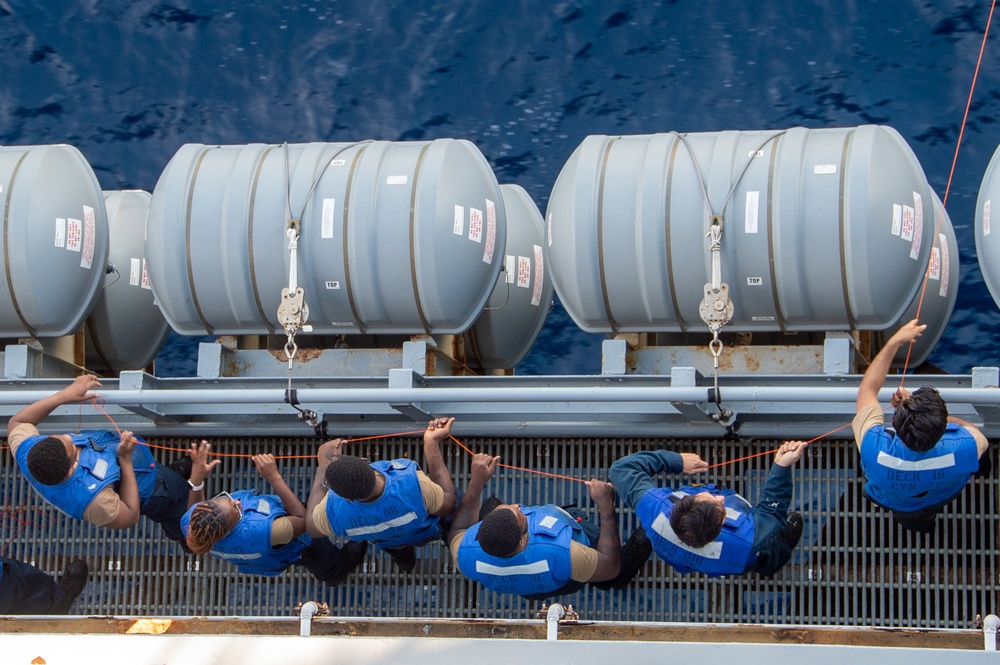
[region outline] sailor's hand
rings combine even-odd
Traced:
[[[133,451],[137,441],[133,433],[126,430],[121,433],[120,443],[117,448],[117,454],[119,458],[119,461],[126,460],[130,463]]]
[[[696,454],[690,453],[681,453],[683,464],[683,473],[690,475],[707,471],[709,465]]]
[[[588,487],[590,492],[590,496],[599,507],[613,506],[615,494],[614,486],[610,482],[602,481],[594,478],[585,483]]]
[[[280,473],[278,472],[274,456],[266,453],[252,456],[252,460],[258,471],[261,476],[270,483],[281,479]]]
[[[917,319],[913,319],[900,328],[890,339],[886,345],[894,345],[901,347],[908,343],[912,343],[915,339],[919,337],[927,327],[926,323],[922,325],[918,324]]]
[[[188,452],[192,462],[192,468],[190,482],[196,485],[201,484],[204,480],[215,468],[221,464],[221,460],[217,459],[209,462],[209,458],[211,451],[211,445],[205,439],[198,443],[192,443]]]
[[[320,465],[327,465],[332,461],[334,457],[341,455],[344,443],[343,439],[338,438],[326,442],[321,445],[317,451],[317,459]]]
[[[474,454],[471,464],[471,476],[470,481],[474,480],[484,484],[493,474],[499,464],[500,456],[493,457],[489,455],[481,453]]]
[[[87,374],[76,377],[72,383],[58,393],[61,401],[65,403],[76,402],[82,402],[97,397],[96,392],[91,392],[102,386],[97,376]]]
[[[449,437],[455,418],[438,418],[430,421],[424,434],[424,443],[438,445],[443,441]]]
[[[799,461],[808,443],[803,441],[787,441],[780,446],[774,458],[774,463],[783,466],[787,467]]]
[[[890,399],[890,405],[894,408],[898,406],[902,402],[910,398],[911,395],[909,391],[904,388],[899,387]]]

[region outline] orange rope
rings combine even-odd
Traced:
[[[922,284],[915,319],[919,320],[931,268],[934,244],[938,239],[943,218],[943,209],[947,204],[959,154],[976,85],[996,3],[997,0],[993,0],[984,32],[963,116],[944,195],[942,202],[942,214],[938,216],[934,235],[932,241],[932,250]],[[912,342],[908,347],[906,356],[900,378],[899,388],[903,388],[905,378],[913,346]]]
[[[497,463],[499,467],[515,470],[519,470],[525,472],[573,481],[575,482],[586,483],[587,481],[573,477],[521,467],[501,463]],[[474,455],[473,451],[467,447],[452,435],[449,434],[449,438],[457,444],[470,455]]]
[[[708,466],[707,470],[755,458],[777,452],[780,448],[771,450],[742,457]],[[805,442],[807,445],[824,438],[832,434],[851,426],[852,423],[848,423],[813,438]]]

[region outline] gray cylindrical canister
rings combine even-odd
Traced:
[[[503,203],[495,176],[479,150],[467,140],[442,139],[424,142],[374,142],[323,144],[216,146],[191,144],[180,147],[155,186],[148,219],[146,249],[154,295],[171,328],[182,334],[271,334],[282,331],[276,316],[282,289],[290,285],[288,219],[301,220],[297,252],[297,285],[302,287],[314,333],[372,334],[459,333],[471,325],[489,296],[499,272],[506,233]]]
[[[892,128],[870,125],[838,129],[763,131],[587,137],[564,165],[552,190],[547,212],[550,269],[556,292],[574,321],[588,332],[682,332],[707,330],[698,310],[713,274],[708,234],[711,215],[722,215],[719,281],[728,284],[734,311],[728,330],[785,331],[880,329],[893,324],[911,301],[928,261],[933,224],[929,210],[931,191],[917,159],[900,135]]]
[[[104,191],[104,199],[110,231],[109,262],[115,267],[116,275],[107,278],[96,304],[86,320],[86,361],[88,369],[101,372],[116,372],[141,369],[150,365],[171,331],[154,301],[146,267],[144,244],[146,217],[151,198],[150,193],[140,190]]]
[[[975,222],[975,240],[979,266],[988,289],[996,304],[1000,307],[1000,226],[995,234],[992,230],[992,206],[994,202],[1000,203],[1000,148],[998,146],[985,172],[978,195]]]
[[[99,183],[90,165],[76,148],[66,145],[0,146],[0,206],[3,228],[3,269],[0,273],[0,336],[19,336],[58,337],[77,331],[96,300],[104,275],[108,251],[107,219]]]
[[[960,278],[960,259],[957,239],[949,216],[943,207],[939,197],[932,191],[933,229],[937,227],[940,219],[940,228],[936,237],[930,236],[933,241],[932,252],[927,270],[926,287],[918,288],[911,302],[895,324],[888,329],[877,334],[882,346],[904,324],[917,317],[918,305],[920,310],[919,322],[928,326],[909,351],[908,368],[914,368],[926,361],[946,329],[956,302]],[[902,367],[906,361],[907,350],[904,345],[893,360],[893,367]],[[921,305],[921,290],[923,290],[923,299]]]
[[[512,369],[526,356],[544,325],[551,306],[553,289],[544,258],[544,227],[542,215],[528,193],[518,185],[501,185],[507,224],[507,240],[504,255],[504,268],[484,310],[467,333],[471,354],[479,366],[488,369]]]

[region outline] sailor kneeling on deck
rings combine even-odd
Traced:
[[[617,460],[611,467],[610,477],[623,502],[634,509],[657,554],[680,573],[700,572],[710,576],[740,575],[752,572],[768,575],[776,573],[790,560],[792,551],[802,535],[803,521],[797,512],[788,512],[794,486],[790,466],[799,460],[807,443],[792,440],[783,444],[777,451],[759,502],[756,507],[732,490],[719,489],[713,485],[685,486],[675,491],[654,486],[653,475],[662,472],[694,474],[707,470],[707,464],[695,454],[666,451],[641,451]]]
[[[277,469],[273,455],[260,453],[252,458],[259,473],[278,494],[261,495],[255,490],[240,490],[229,494],[224,492],[212,499],[195,504],[183,516],[181,524],[191,551],[197,554],[207,553],[235,564],[241,573],[276,577],[293,564],[303,566],[319,580],[331,586],[339,585],[363,559],[367,548],[367,543],[349,543],[340,549],[325,537],[314,540],[306,534],[305,507],[288,486]]]
[[[207,462],[210,445],[206,442],[192,444],[187,457],[168,468],[156,462],[144,442],[128,431],[119,433],[105,430],[84,431],[77,434],[40,436],[37,426],[58,407],[93,399],[100,384],[96,376],[82,375],[61,391],[21,409],[8,421],[7,436],[10,449],[21,471],[35,490],[49,503],[71,517],[112,529],[129,528],[137,523],[140,515],[160,524],[169,539],[183,543],[180,520],[188,506],[204,499],[204,480],[219,462]]]
[[[470,481],[448,536],[452,555],[460,571],[492,591],[517,594],[530,600],[542,600],[554,596],[575,593],[587,583],[602,589],[624,588],[634,577],[651,552],[650,545],[641,533],[621,547],[614,504],[614,490],[611,484],[594,479],[587,482],[591,497],[598,506],[600,517],[600,529],[582,518],[582,511],[572,509],[575,515],[554,505],[525,507],[515,504],[501,504],[494,499],[479,507],[484,486],[497,467],[499,458],[477,453],[473,458]]]
[[[892,361],[897,352],[920,336],[926,327],[912,320],[895,333],[871,362],[858,389],[856,414],[852,424],[866,480],[865,495],[878,505],[891,510],[894,520],[906,529],[919,532],[931,532],[937,514],[960,494],[974,473],[986,475],[989,471],[988,441],[979,429],[969,422],[949,415],[946,404],[933,387],[925,386],[911,393],[900,386],[891,398],[890,405],[895,408],[891,429],[884,428],[884,414],[877,395],[884,384]]]

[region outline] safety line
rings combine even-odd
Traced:
[[[933,247],[939,236],[945,208],[949,197],[957,162],[958,156],[962,142],[984,52],[997,0],[993,0],[991,5],[980,48],[963,116],[944,195],[942,200],[941,213],[938,218],[934,235],[932,239],[932,249],[923,280],[915,318],[919,322],[920,315],[933,260]],[[899,388],[903,387],[913,346],[912,341],[908,348],[900,380]]]

